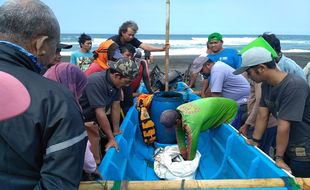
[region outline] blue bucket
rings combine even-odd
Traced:
[[[156,142],[164,144],[175,144],[176,142],[176,136],[175,129],[168,129],[160,123],[160,117],[162,112],[169,109],[175,109],[180,105],[184,103],[183,96],[182,94],[175,92],[157,92],[159,93],[155,93],[152,102],[150,110],[150,114],[151,118],[155,125],[156,135]]]

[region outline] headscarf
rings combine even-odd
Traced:
[[[109,60],[110,60],[114,61],[122,57],[121,53],[120,52],[119,47],[113,40],[109,39],[109,40],[102,42],[99,46],[94,52],[97,55],[94,61],[95,63],[99,64],[101,68],[105,70],[109,68],[108,61]],[[113,60],[114,58],[115,60]]]
[[[78,101],[79,97],[81,96],[84,89],[87,83],[87,79],[85,75],[80,69],[79,67],[73,64],[71,64],[67,62],[62,62],[55,65],[48,69],[44,76],[45,77],[58,82],[66,86],[73,94],[76,100]]]

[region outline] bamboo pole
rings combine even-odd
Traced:
[[[166,0],[166,27],[165,40],[165,44],[169,44],[170,25],[170,0]],[[169,75],[168,77],[169,69],[169,48],[166,48],[165,51],[165,91],[168,91],[169,89]]]
[[[81,182],[79,190],[86,190],[90,189],[95,190],[109,190],[113,189],[136,190],[150,190],[169,189],[173,190],[174,189],[183,189],[206,188],[214,189],[219,188],[262,188],[266,187],[273,188],[280,187],[285,187],[285,184],[283,180],[279,178],[267,178],[265,179],[244,179],[238,180],[240,179],[218,180],[187,180],[183,181],[179,180],[171,180],[149,181],[101,181]],[[310,178],[296,178],[296,183],[299,185],[301,189],[310,190]]]

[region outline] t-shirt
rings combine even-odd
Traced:
[[[304,72],[307,80],[308,85],[310,86],[310,61],[303,69]]]
[[[93,53],[89,52],[85,53],[80,51],[76,51],[71,54],[70,63],[74,64],[79,66],[82,71],[85,71],[89,66],[92,62],[93,60]]]
[[[233,73],[235,69],[220,61],[219,61],[215,63],[211,69],[211,72],[209,86],[211,90],[212,93],[221,93],[223,97],[229,98],[234,100],[240,105],[246,104],[247,103],[247,99],[250,93],[250,87],[249,82],[242,76],[244,75],[234,75]]]
[[[260,106],[267,107],[274,117],[284,120],[289,121],[291,125],[290,130],[288,146],[286,152],[287,156],[291,159],[299,161],[310,161],[310,89],[306,82],[300,77],[291,74],[287,74],[287,75],[277,86],[272,86],[264,82],[263,81],[262,88],[262,97],[260,102]]]
[[[189,159],[193,159],[195,156],[200,132],[205,131],[213,127],[217,127],[225,122],[231,122],[237,114],[238,106],[236,102],[230,99],[221,97],[211,97],[200,99],[181,105],[177,108],[182,116],[182,123],[184,127],[185,132],[182,127],[177,127],[176,131],[178,144],[181,151],[186,149],[185,137],[185,133],[187,133],[188,137],[192,137],[187,139],[187,143],[189,147]]]
[[[280,60],[279,59],[278,65],[281,71],[285,71],[284,72],[293,74],[301,77],[305,79],[306,81],[306,77],[305,74],[302,69],[297,63],[296,65],[296,62],[289,58],[284,55],[283,54]]]
[[[86,121],[94,121],[96,120],[95,109],[100,107],[105,108],[106,112],[110,108],[114,100],[115,101],[120,101],[120,89],[116,88],[113,84],[109,75],[110,74],[109,70],[106,71],[98,72],[91,75],[87,78],[87,84],[85,88],[82,96],[80,99],[80,104],[83,110],[83,114],[85,118]]]
[[[230,48],[224,48],[224,49],[219,52],[220,53],[212,54],[208,54],[208,57],[214,62],[220,61],[225,63],[235,69],[239,68],[241,64],[241,58],[238,54],[237,50]]]
[[[120,46],[120,47],[126,45],[122,43],[120,39],[120,35],[116,35],[109,38],[110,39],[111,39]],[[135,47],[138,48],[142,43],[142,42],[138,40],[138,39],[134,37],[131,41],[127,42],[128,43],[129,43]]]

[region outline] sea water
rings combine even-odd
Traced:
[[[206,52],[206,43],[209,35],[188,35],[170,35],[169,38],[170,49],[169,52],[170,55],[198,55],[202,54]],[[282,52],[310,52],[310,35],[277,35],[281,42]],[[230,48],[234,48],[240,50],[246,45],[252,41],[257,38],[258,35],[230,35],[226,34],[228,35],[223,35],[224,47]],[[137,34],[136,37],[141,41],[145,43],[151,44],[155,46],[162,47],[165,43],[165,35],[157,34]],[[62,55],[70,55],[72,51],[75,51],[79,49],[78,38],[80,34],[61,34],[61,43],[73,44],[73,48],[66,50],[62,50]],[[98,49],[99,44],[114,35],[112,34],[88,34],[92,37],[93,45],[92,50]],[[152,55],[164,55],[164,52],[152,52]]]

